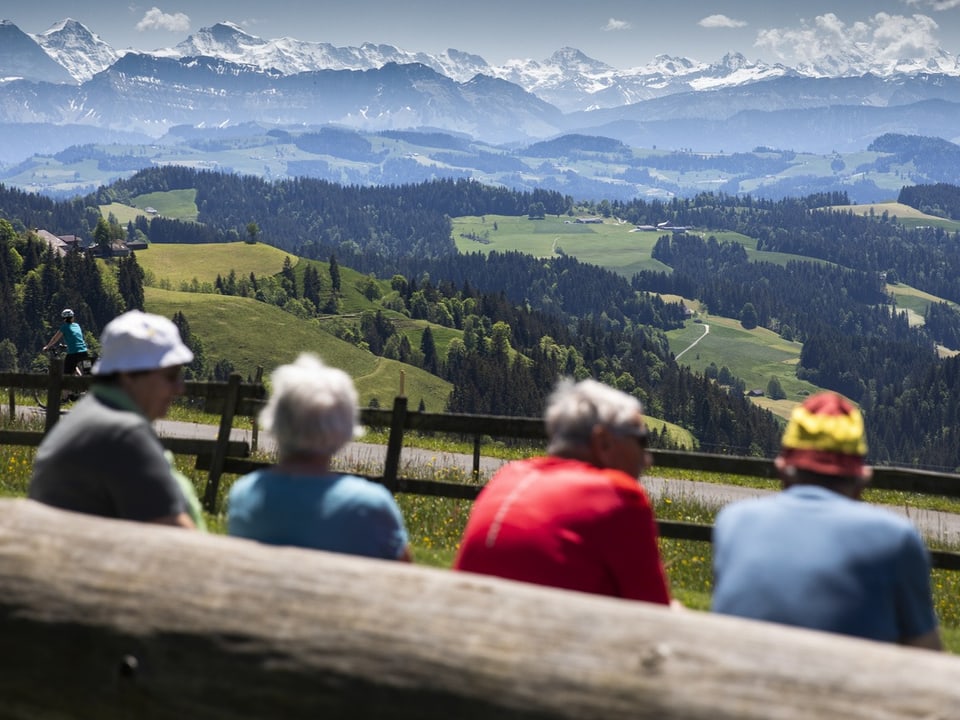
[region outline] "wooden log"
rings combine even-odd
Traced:
[[[844,719],[954,718],[960,703],[960,658],[779,626],[557,590],[448,571],[291,548],[275,548],[241,540],[62,512],[25,500],[0,500],[0,716],[14,720],[120,719],[361,718],[616,718],[675,720],[840,718]]]

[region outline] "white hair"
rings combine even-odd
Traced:
[[[594,427],[599,425],[613,429],[624,428],[633,425],[637,414],[642,414],[642,403],[636,398],[592,379],[575,382],[568,377],[560,381],[548,399],[545,415],[546,430],[549,439],[548,453],[555,455],[567,454],[588,444]]]
[[[261,426],[277,440],[280,460],[301,454],[318,455],[332,455],[362,431],[358,424],[358,395],[351,377],[342,370],[325,365],[319,357],[310,353],[302,353],[295,362],[278,367],[271,375],[272,391],[268,403],[258,416]]]

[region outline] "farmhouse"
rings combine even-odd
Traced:
[[[585,217],[583,218],[577,218],[574,223],[581,224],[603,224],[603,217]]]
[[[57,236],[43,229],[36,229],[35,232],[38,237],[49,245],[58,255],[63,256],[68,252],[79,248],[77,236]]]

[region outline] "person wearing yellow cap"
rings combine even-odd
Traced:
[[[719,512],[713,531],[714,612],[936,650],[942,646],[931,594],[929,554],[920,535],[910,521],[892,512],[858,501],[872,474],[865,460],[867,449],[863,417],[856,407],[834,392],[815,394],[794,409],[782,439],[782,446],[775,463],[784,491],[775,495],[733,503]]]

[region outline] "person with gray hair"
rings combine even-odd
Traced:
[[[228,493],[228,534],[270,544],[296,546],[387,559],[411,560],[408,537],[399,508],[390,492],[383,486],[360,477],[331,471],[331,461],[336,452],[362,432],[358,424],[358,396],[351,378],[342,370],[327,366],[315,355],[303,352],[295,362],[277,368],[271,376],[272,393],[259,418],[262,428],[277,440],[278,464],[249,474],[237,480]]]
[[[475,500],[454,565],[455,569],[565,589],[670,605],[670,595],[657,543],[657,533],[652,507],[638,479],[652,461],[647,449],[648,431],[642,416],[642,405],[636,398],[593,380],[574,381],[562,379],[548,400],[544,418],[549,441],[547,455],[508,463],[489,481]]]

